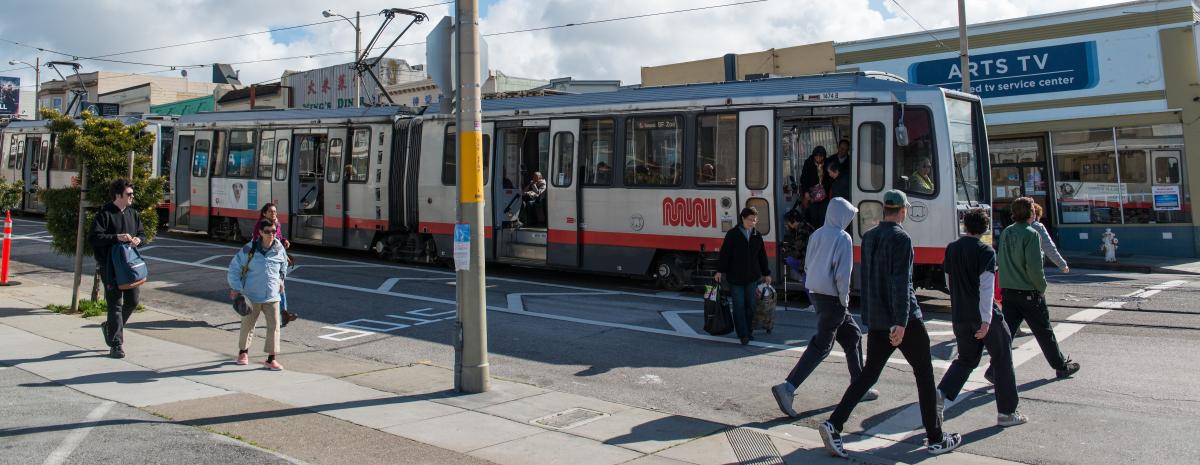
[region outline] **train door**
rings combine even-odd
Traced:
[[[325,164],[328,147],[328,137],[324,134],[303,134],[294,136],[295,158],[291,172],[291,196],[292,212],[296,219],[292,227],[293,240],[318,244],[322,243],[325,210],[324,197],[326,170]]]
[[[292,130],[275,130],[276,140],[273,157],[274,161],[272,178],[270,183],[271,189],[269,197],[276,207],[285,237],[292,237],[291,226],[294,218],[288,215],[292,212],[291,205],[291,196],[290,171]]]
[[[549,264],[558,266],[575,268],[580,266],[579,227],[578,221],[579,191],[575,177],[578,151],[576,142],[579,135],[580,123],[578,119],[552,120],[550,128],[552,139],[550,174],[548,178],[547,213],[548,242],[547,259]]]
[[[763,235],[764,242],[767,246],[769,255],[775,255],[775,233],[778,228],[774,223],[775,212],[772,206],[775,202],[774,192],[771,186],[773,168],[769,155],[773,153],[772,146],[771,128],[774,124],[774,114],[772,110],[741,111],[738,118],[739,126],[739,169],[738,196],[741,207],[754,207],[758,213],[758,221],[756,229]]]
[[[852,131],[854,141],[851,159],[854,164],[851,171],[853,175],[851,191],[855,204],[859,210],[857,223],[853,225],[855,242],[861,243],[862,234],[877,225],[883,219],[883,194],[887,187],[887,173],[888,161],[893,159],[893,147],[894,105],[890,104],[854,106],[852,112]]]
[[[198,131],[195,136],[190,176],[190,186],[191,190],[188,226],[190,230],[208,231],[210,211],[210,169],[213,159],[217,157],[213,152],[213,139],[214,135],[212,131]]]
[[[349,151],[347,136],[347,129],[343,128],[329,129],[327,158],[324,181],[324,211],[322,245],[341,247],[345,246],[345,234],[347,223],[347,214],[350,209],[347,201],[345,176],[349,167],[348,157]]]
[[[25,210],[30,211],[42,212],[46,209],[38,194],[39,190],[44,190],[49,177],[48,169],[49,135],[44,136],[26,137],[26,158],[23,170],[23,177],[25,181]]]
[[[497,152],[497,166],[501,167],[501,179],[504,196],[498,201],[504,205],[497,205],[502,211],[503,220],[497,245],[499,258],[520,261],[534,261],[544,263],[547,257],[548,231],[547,227],[548,200],[545,191],[540,194],[531,193],[527,195],[527,188],[532,186],[534,174],[546,174],[550,150],[550,131],[548,127],[522,127],[506,129],[502,132],[500,146]]]
[[[23,180],[23,173],[19,170],[18,166],[23,166],[24,152],[25,148],[24,143],[24,136],[19,134],[12,134],[9,137],[9,144],[6,149],[5,181],[12,182],[18,180]]]
[[[192,191],[191,187],[195,137],[195,135],[179,135],[178,149],[174,163],[176,173],[171,177],[175,184],[172,189],[175,214],[173,220],[173,227],[190,227],[190,209],[192,204],[191,199]]]

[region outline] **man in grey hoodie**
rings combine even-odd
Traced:
[[[809,237],[806,249],[805,284],[817,316],[817,331],[812,337],[805,351],[783,383],[772,387],[772,393],[781,411],[790,417],[798,416],[793,406],[795,391],[803,382],[830,353],[836,340],[845,353],[852,383],[862,371],[863,359],[861,345],[862,333],[849,311],[849,289],[854,257],[852,237],[845,231],[858,211],[847,199],[838,197],[829,201],[824,225]],[[877,399],[879,394],[876,389],[869,389],[862,399],[867,400]]]

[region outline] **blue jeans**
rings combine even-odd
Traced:
[[[751,337],[752,332],[752,320],[756,311],[757,303],[756,289],[758,284],[756,281],[748,284],[738,284],[730,283],[733,305],[733,316],[736,333],[739,339]]]

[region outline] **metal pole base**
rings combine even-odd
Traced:
[[[460,392],[467,393],[482,393],[490,390],[490,370],[488,365],[471,367],[463,366]]]
[[[22,284],[18,281],[13,281],[9,280],[11,281],[0,283],[0,287],[4,287],[15,286]]]

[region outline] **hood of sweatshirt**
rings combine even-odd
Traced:
[[[829,202],[826,217],[825,225],[834,227],[839,230],[844,230],[853,220],[858,211],[850,202],[845,199],[840,197],[836,197]]]

